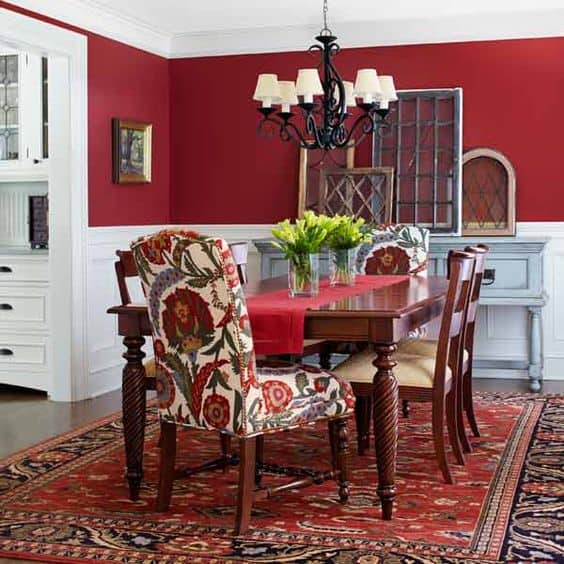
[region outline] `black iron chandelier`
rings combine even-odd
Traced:
[[[355,83],[342,80],[332,60],[340,51],[340,47],[336,42],[337,38],[327,26],[327,0],[324,0],[323,11],[324,25],[316,39],[319,43],[308,48],[311,53],[321,52],[321,61],[317,68],[299,69],[296,81],[279,81],[276,74],[259,74],[253,99],[262,102],[262,106],[257,108],[263,117],[259,125],[259,132],[270,134],[276,127],[283,142],[293,140],[306,149],[322,149],[327,150],[344,147],[357,142],[361,138],[375,131],[385,123],[385,118],[389,111],[389,103],[397,100],[393,77],[378,75],[375,69],[358,69]],[[295,121],[296,114],[291,111],[291,106],[298,106],[303,112],[303,123],[299,128]],[[353,113],[355,106],[362,111],[355,117]],[[321,80],[318,69],[322,72]]]

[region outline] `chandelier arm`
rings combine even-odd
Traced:
[[[321,148],[322,146],[319,141],[319,137],[316,129],[314,132],[314,140],[308,141],[296,126],[291,121],[287,121],[280,126],[288,131],[289,138],[293,139],[293,140],[298,142],[302,147],[308,149],[312,149]]]
[[[365,113],[357,117],[357,118],[349,130],[347,135],[339,140],[335,139],[334,146],[339,148],[347,146],[350,142],[358,128],[362,125],[362,136],[367,135],[378,129],[379,122],[377,121],[377,117],[373,114],[369,113]]]

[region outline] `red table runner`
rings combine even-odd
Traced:
[[[370,290],[382,288],[408,279],[408,275],[357,275],[355,286],[345,286],[331,287],[327,279],[320,281],[320,290],[319,295],[311,298],[303,297],[290,298],[286,289],[248,297],[247,304],[254,344],[256,354],[266,355],[283,354],[299,354],[303,353],[305,311],[309,309],[334,302],[348,297],[365,293]]]

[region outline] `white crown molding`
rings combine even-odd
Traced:
[[[13,4],[167,58],[176,58],[295,51],[303,51],[313,42],[313,38],[319,30],[318,26],[278,26],[173,34],[113,9],[109,0],[9,0]],[[350,22],[333,22],[334,31],[339,37],[340,45],[347,48],[394,45],[402,45],[564,36],[564,9],[532,10],[528,11],[448,15],[435,15],[427,18]]]
[[[114,10],[110,5],[92,0],[29,0],[8,0],[12,4],[60,21],[149,52],[158,55],[168,58],[170,54],[171,34]]]
[[[346,48],[455,42],[560,36],[564,36],[564,10],[553,11],[479,14],[447,16],[406,20],[368,21],[335,23],[332,27],[339,39],[339,44]],[[319,29],[314,26],[270,27],[181,34],[172,37],[171,58],[295,51],[304,51],[312,42]]]

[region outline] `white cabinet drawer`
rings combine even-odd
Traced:
[[[38,290],[8,289],[0,287],[0,328],[17,330],[24,329],[30,329],[34,331],[47,329],[47,294]]]
[[[48,282],[48,259],[47,255],[33,255],[13,256],[0,254],[0,285],[4,282]]]
[[[26,371],[35,372],[43,372],[47,370],[49,365],[49,338],[37,335],[4,335],[0,334],[0,382],[2,382],[1,373],[5,371],[15,371],[22,372]]]

